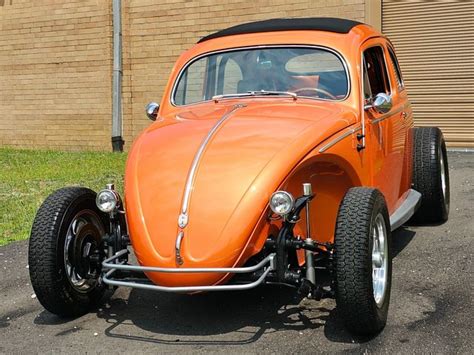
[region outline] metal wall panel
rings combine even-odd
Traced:
[[[449,146],[474,147],[474,1],[462,1],[458,0],[440,1],[382,0],[382,30],[391,40],[395,47],[410,100],[413,105],[415,124],[419,126],[439,126],[443,131]]]

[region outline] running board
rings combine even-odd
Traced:
[[[410,189],[407,197],[397,210],[390,216],[390,220],[391,230],[393,231],[401,226],[407,222],[411,218],[418,208],[421,201],[421,193],[415,190]]]

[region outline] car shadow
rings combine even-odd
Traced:
[[[107,336],[132,340],[164,344],[213,345],[241,345],[256,342],[263,334],[289,330],[300,331],[323,327],[331,316],[331,310],[314,301],[304,300],[300,302],[294,297],[295,289],[275,286],[263,286],[254,290],[238,292],[223,292],[189,295],[162,293],[133,289],[127,300],[119,298],[112,299],[98,315],[106,320],[110,325],[105,332]],[[136,331],[134,336],[129,328],[131,324],[147,332]]]
[[[392,259],[398,256],[398,255],[401,251],[405,249],[415,236],[417,232],[407,229],[406,227],[402,226],[392,233]]]
[[[53,314],[46,310],[42,310],[35,318],[33,322],[38,325],[59,325],[66,324],[77,319],[78,318],[64,317],[60,317],[54,314]]]
[[[315,301],[295,298],[295,290],[287,287],[267,285],[249,291],[219,292],[190,295],[156,292],[137,289],[132,289],[128,295],[126,289],[119,289],[117,294],[97,310],[97,316],[105,320],[107,324],[105,334],[110,337],[142,342],[173,345],[207,346],[212,345],[241,345],[256,342],[265,334],[291,330],[296,331],[304,331],[310,329],[322,329],[326,338],[330,341],[341,343],[366,343],[378,335],[367,337],[356,337],[346,331],[337,311],[334,300]],[[392,249],[394,258],[408,245],[415,235],[413,231],[401,227],[393,235]],[[41,324],[57,324],[68,323],[69,319],[61,319],[44,311],[34,322]]]

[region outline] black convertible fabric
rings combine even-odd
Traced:
[[[326,31],[340,33],[348,33],[353,27],[363,23],[346,19],[321,17],[319,18],[280,18],[242,24],[225,29],[201,38],[198,43],[212,39],[232,35],[263,32],[276,31],[301,30],[313,30]]]

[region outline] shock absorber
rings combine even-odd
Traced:
[[[306,274],[306,279],[314,285],[316,284],[316,280],[314,260],[314,254],[310,249],[306,249],[305,252]],[[309,246],[314,246],[315,244],[311,237],[311,231],[310,208],[310,198],[306,202],[306,236],[305,243]],[[312,196],[312,185],[309,183],[303,183],[303,192],[304,196]]]

